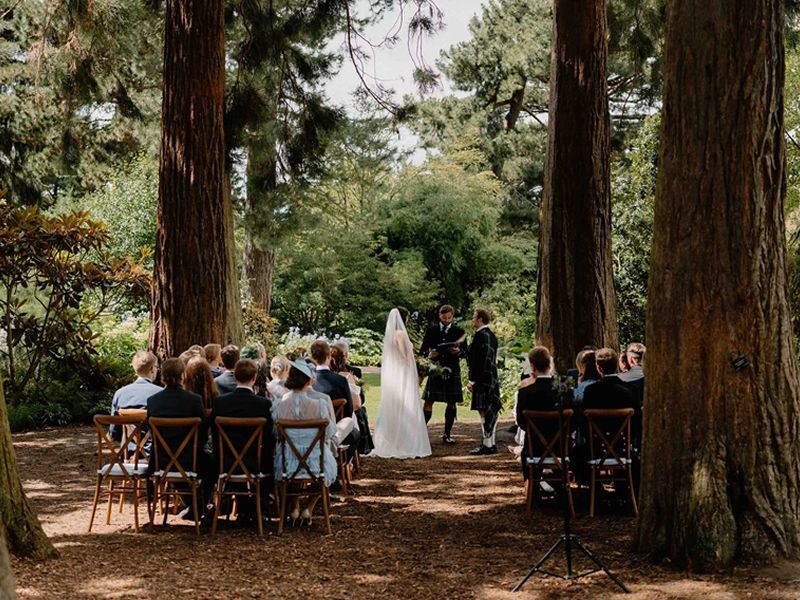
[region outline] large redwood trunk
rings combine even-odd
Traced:
[[[230,196],[227,191],[223,129],[223,103],[225,82],[223,0],[167,0],[166,13],[159,196],[151,321],[150,345],[161,359],[177,354],[194,344],[241,342],[241,309],[233,246],[233,216]]]
[[[606,73],[608,51],[605,1],[555,0],[551,81],[548,130],[548,154],[540,219],[539,270],[537,313],[537,339],[552,349],[559,372],[574,365],[575,354],[586,344],[614,347],[618,345],[615,297],[612,272],[609,131]]]
[[[41,559],[57,557],[57,552],[44,532],[24,493],[19,474],[8,421],[8,415],[2,382],[0,378],[0,544],[3,548],[0,552],[0,592],[8,583],[13,581],[8,565],[3,566],[6,541],[12,553],[19,556]]]
[[[698,570],[722,568],[736,561],[765,561],[798,554],[800,543],[800,411],[797,374],[787,294],[783,201],[785,189],[783,122],[784,52],[783,48],[784,0],[673,0],[668,7],[664,112],[648,299],[645,428],[639,547],[659,558],[667,555],[676,564]]]

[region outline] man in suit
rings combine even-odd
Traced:
[[[260,472],[271,476],[260,481],[262,497],[264,499],[272,485],[274,439],[270,400],[255,394],[254,389],[259,369],[257,362],[249,359],[241,359],[236,364],[234,370],[237,386],[234,391],[214,398],[212,402],[212,423],[214,427],[213,443],[215,462],[219,466],[219,437],[216,431],[216,417],[249,418],[266,417],[259,470],[258,449],[255,441],[243,457],[243,461],[248,470],[253,474]],[[253,520],[256,516],[254,499],[246,496],[237,500],[239,520],[244,522]],[[237,451],[241,451],[254,431],[250,429],[229,428],[226,433]],[[226,461],[223,467],[226,471],[233,465],[233,455],[227,446],[225,454]]]
[[[185,365],[180,358],[169,358],[162,364],[161,375],[165,388],[150,397],[147,403],[147,417],[170,418],[204,417],[202,400],[201,396],[183,389],[183,385]],[[198,444],[196,470],[202,481],[203,505],[211,500],[217,474],[213,457],[202,449],[208,437],[207,425],[201,423],[198,434]],[[180,444],[188,431],[171,428],[163,431],[164,440],[174,452]],[[190,443],[177,458],[184,470],[192,470],[192,447]],[[155,464],[155,451],[150,454],[150,471],[166,468],[169,462],[166,452],[162,450],[159,454],[159,464]],[[190,508],[188,514],[183,518],[195,519]]]
[[[120,409],[127,408],[146,409],[149,397],[161,391],[161,387],[153,383],[157,373],[157,358],[153,353],[146,351],[139,351],[134,354],[132,361],[132,367],[137,376],[135,381],[117,390],[114,395],[112,400],[111,415],[118,415]],[[121,428],[111,425],[110,432],[112,439],[120,442],[122,434]]]
[[[434,402],[446,402],[443,442],[447,445],[456,443],[451,437],[452,428],[457,414],[456,405],[463,401],[461,381],[460,359],[466,356],[465,331],[453,323],[454,309],[449,305],[443,305],[439,310],[439,323],[429,328],[424,335],[420,351],[422,356],[427,358],[443,368],[442,375],[429,375],[423,393],[425,422],[430,421]]]
[[[469,453],[475,455],[483,455],[496,454],[495,431],[500,411],[502,407],[498,374],[496,363],[498,347],[498,340],[488,326],[491,320],[489,313],[483,309],[474,310],[472,323],[476,330],[468,351],[468,390],[472,395],[471,409],[479,412],[482,424],[482,443]]]
[[[526,429],[526,422],[523,411],[527,410],[546,411],[552,411],[560,409],[560,403],[557,391],[553,384],[551,354],[545,346],[536,346],[528,353],[528,360],[531,366],[532,374],[535,378],[534,382],[520,389],[517,395],[516,418],[519,427]],[[549,427],[542,425],[539,430],[546,439],[550,439],[558,430],[558,423],[548,423]],[[528,472],[526,460],[529,456],[527,438],[522,451],[522,467],[524,479],[528,478]],[[535,440],[535,449],[542,446]],[[543,446],[540,451],[544,450]]]
[[[331,371],[330,366],[330,346],[327,341],[319,339],[312,343],[310,350],[312,359],[315,365],[316,373],[316,378],[312,387],[314,391],[327,395],[331,399],[345,399],[346,403],[343,412],[343,418],[337,422],[338,438],[342,438],[341,443],[350,445],[348,457],[354,456],[360,437],[360,433],[353,417],[353,406],[349,383],[345,377]],[[347,436],[341,435],[347,430]]]
[[[236,390],[237,384],[234,373],[235,366],[240,358],[240,351],[238,347],[234,345],[229,345],[221,350],[221,358],[225,371],[214,379],[220,396]]]
[[[626,372],[619,374],[619,379],[624,382],[629,384],[636,390],[638,403],[643,402],[644,386],[643,362],[646,350],[645,344],[635,342],[628,345],[625,353],[629,367]]]

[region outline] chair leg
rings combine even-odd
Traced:
[[[214,517],[212,525],[212,535],[213,537],[216,533],[218,523],[219,515],[222,506],[223,490],[223,480],[218,478],[217,485],[215,491],[215,506]]]
[[[91,532],[101,491],[102,483],[102,476],[98,475],[96,485],[91,516],[87,531],[87,534]]]
[[[281,535],[283,531],[285,518],[286,514],[286,484],[284,480],[280,485],[280,492],[278,486],[276,486],[276,492],[278,495],[279,506],[280,506],[279,512],[278,531],[278,535]]]
[[[632,471],[630,466],[628,466],[627,471],[629,489],[631,501],[634,513],[634,515],[638,517],[639,512],[635,495],[632,475]]]
[[[329,493],[328,488],[324,481],[322,481],[322,496],[323,508],[326,524],[328,535],[332,534],[330,522],[330,506]]]
[[[596,469],[592,466],[591,473],[590,498],[590,518],[594,518],[595,508],[596,484]]]
[[[200,516],[198,512],[197,493],[197,482],[193,481],[191,485],[192,501],[192,508],[194,512],[194,517],[196,534],[199,538],[200,532]]]
[[[139,489],[139,480],[137,479],[132,480],[133,486],[133,497],[134,513],[135,533],[139,533],[139,514],[138,510],[139,504],[138,505]]]
[[[153,482],[151,478],[146,481],[146,490],[147,504],[149,523],[152,531],[154,523],[156,504],[158,497],[155,484]]]
[[[169,482],[164,480],[163,485],[161,492],[164,497],[165,505],[163,515],[163,520],[162,525],[166,527],[169,512],[170,496]]]
[[[259,534],[262,538],[264,534],[263,529],[262,513],[261,500],[261,489],[260,482],[256,480],[255,485],[256,509]]]
[[[108,500],[106,520],[106,525],[110,525],[111,516],[113,501],[113,495],[114,481],[112,478],[109,482],[109,486],[108,493],[109,495]]]
[[[525,512],[526,516],[530,516],[532,514],[533,496],[533,488],[534,484],[533,479],[533,473],[529,471],[528,476],[525,482],[525,490],[526,494],[525,499]]]

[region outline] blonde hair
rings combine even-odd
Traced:
[[[133,356],[131,365],[135,373],[141,376],[148,375],[156,364],[157,360],[156,356],[152,352],[146,351],[138,351]]]

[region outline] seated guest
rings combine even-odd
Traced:
[[[525,430],[526,422],[523,411],[527,410],[546,411],[559,410],[559,399],[557,391],[553,386],[552,369],[552,360],[549,350],[543,346],[536,346],[529,352],[528,357],[535,380],[530,384],[520,389],[517,394],[516,419],[519,426]],[[526,460],[528,456],[527,442],[524,442],[521,457],[522,457],[523,477],[527,479],[528,475]],[[551,428],[542,427],[540,430],[546,438],[551,438],[559,428],[555,422]]]
[[[272,379],[268,382],[267,387],[274,403],[281,400],[289,391],[285,385],[285,381],[288,375],[290,366],[290,362],[288,358],[284,356],[277,356],[272,359],[270,366],[270,372]]]
[[[189,360],[194,357],[199,356],[205,358],[205,353],[203,347],[195,344],[185,351],[178,356],[183,361],[185,365],[188,364]]]
[[[315,340],[311,347],[311,356],[316,366],[316,380],[313,385],[314,391],[327,395],[331,399],[345,399],[345,403],[340,427],[345,426],[352,430],[342,443],[350,444],[349,457],[353,457],[360,438],[360,433],[353,420],[353,403],[349,385],[344,377],[331,371],[330,366],[331,348],[326,340]],[[350,418],[350,423],[345,422],[346,418]]]
[[[264,433],[261,457],[261,473],[271,474],[273,469],[273,457],[274,439],[270,400],[255,394],[253,388],[258,375],[258,367],[255,361],[247,359],[240,359],[233,370],[238,385],[233,392],[214,398],[211,423],[215,423],[216,417],[250,418],[263,417],[267,419]],[[250,429],[231,428],[225,431],[237,451],[241,451],[254,431]],[[256,516],[254,498],[243,497],[241,501],[237,498],[239,520],[252,520]],[[257,447],[254,442],[243,457],[244,464],[252,474],[258,473]],[[270,479],[262,479],[261,484],[263,498],[273,484]],[[225,448],[227,461],[223,468],[227,471],[233,463],[233,457],[229,448]],[[219,466],[218,435],[214,435],[214,450],[215,460]]]
[[[336,435],[336,424],[330,413],[329,407],[324,396],[310,394],[314,375],[304,360],[292,361],[285,384],[290,391],[281,402],[275,403],[272,410],[274,421],[283,420],[313,420],[322,419],[327,421],[326,432],[326,441],[323,445],[324,461],[324,472],[320,471],[321,456],[319,446],[316,444],[307,461],[313,475],[323,475],[325,485],[330,486],[337,478],[337,463],[327,441]],[[277,445],[274,462],[274,476],[279,481],[283,475],[283,462],[286,462],[286,472],[290,474],[299,466],[298,458],[289,450],[284,457],[282,445]],[[288,429],[287,434],[301,454],[306,452],[316,434],[315,430],[294,430]],[[309,521],[319,495],[309,499],[308,505],[301,513],[299,499],[295,500],[295,504],[290,515],[293,521],[300,517]],[[301,472],[299,478],[308,478],[310,474]]]
[[[234,373],[235,366],[240,358],[240,352],[238,347],[234,345],[228,345],[221,350],[221,359],[226,371],[214,379],[220,394],[226,394],[232,392],[237,386]]]
[[[111,415],[118,415],[120,409],[127,408],[143,409],[147,407],[148,398],[154,394],[161,391],[161,387],[153,383],[157,373],[157,360],[155,355],[148,351],[139,351],[134,354],[132,361],[132,367],[137,376],[135,381],[117,390],[114,395],[112,400]],[[123,435],[119,427],[111,425],[110,432],[112,439],[119,441]]]
[[[579,373],[578,378],[578,384],[573,391],[573,399],[577,402],[581,402],[586,388],[598,381],[601,377],[597,369],[594,350],[583,350],[576,356],[576,365]]]
[[[361,380],[362,372],[360,368],[348,364],[349,352],[349,344],[344,340],[340,339],[335,342],[331,349],[331,363],[334,371],[346,377],[351,387],[351,396],[354,402],[354,414],[359,432],[358,450],[361,455],[368,455],[374,448],[368,420],[368,416],[364,391],[361,386],[356,386],[357,392],[353,395],[355,380]],[[357,397],[361,407],[355,407]],[[336,367],[333,366],[336,360]]]
[[[161,377],[166,387],[149,398],[147,405],[147,417],[170,418],[204,417],[202,399],[199,395],[183,389],[185,370],[184,362],[178,358],[170,358],[165,361],[161,370]],[[212,499],[217,475],[214,461],[211,455],[200,449],[207,438],[207,426],[202,422],[198,434],[197,471],[202,480],[203,506]],[[173,450],[177,449],[187,432],[171,428],[163,432],[164,439]],[[159,452],[159,464],[155,464],[155,451],[150,454],[150,471],[166,468],[169,462],[166,452]],[[178,459],[184,470],[192,470],[192,447],[188,444]],[[191,508],[185,518],[194,519]]]
[[[188,391],[192,392],[201,396],[204,409],[212,409],[212,401],[218,394],[215,381],[212,375],[211,369],[206,359],[200,356],[196,356],[191,358],[186,366],[184,381],[184,388]]]
[[[627,371],[619,375],[620,380],[633,386],[637,392],[639,402],[642,402],[644,391],[644,381],[643,364],[646,348],[643,344],[634,342],[628,345],[625,353],[629,367]]]
[[[259,343],[245,346],[241,351],[240,356],[244,359],[252,360],[256,363],[258,370],[256,381],[253,387],[256,395],[266,398],[268,398],[269,394],[267,386],[269,379],[269,367],[266,362],[265,357],[265,351],[262,344]]]
[[[222,374],[225,370],[221,358],[221,346],[215,343],[211,343],[204,346],[204,352],[206,360],[209,363],[213,377],[215,378]]]
[[[617,374],[618,358],[617,354],[612,348],[602,348],[595,353],[595,361],[597,370],[601,377],[598,381],[584,389],[583,396],[583,409],[606,409],[629,408],[640,409],[631,386],[627,385]]]

